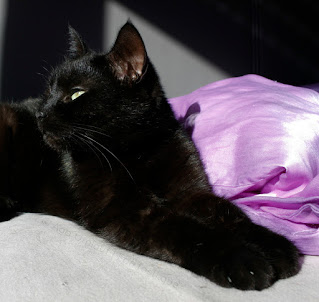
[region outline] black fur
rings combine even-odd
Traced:
[[[63,177],[44,178],[41,184],[42,192],[38,204],[30,204],[30,209],[73,219],[93,232],[119,246],[138,253],[180,265],[223,286],[259,290],[268,287],[278,279],[290,277],[299,271],[299,254],[295,246],[286,239],[260,226],[253,224],[242,211],[228,201],[213,195],[196,150],[192,142],[176,120],[162,90],[157,74],[147,55],[142,39],[133,25],[128,22],[121,30],[113,47],[109,53],[96,53],[88,48],[74,29],[70,28],[70,48],[66,60],[52,72],[46,92],[40,99],[36,114],[39,128],[47,145],[58,154],[59,158],[44,147],[39,147],[45,164],[51,156],[55,165],[41,169],[39,173],[56,175],[60,168]],[[72,101],[72,95],[79,91],[85,92]],[[56,163],[61,158],[60,166]],[[41,197],[48,200],[41,202]],[[45,182],[45,197],[43,192]]]

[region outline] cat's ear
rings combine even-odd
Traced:
[[[80,57],[84,55],[88,52],[88,48],[86,44],[84,42],[81,37],[75,29],[74,29],[70,24],[68,28],[69,30],[69,47],[67,53],[68,57],[71,59],[75,59]]]
[[[107,55],[114,73],[119,80],[124,81],[131,83],[140,81],[146,71],[147,55],[145,47],[142,39],[139,33],[135,27],[128,21],[121,29],[118,34],[117,38],[113,47]]]

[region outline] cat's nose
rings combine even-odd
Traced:
[[[38,111],[35,115],[37,119],[39,119],[40,120],[45,118],[46,116],[46,114],[44,112],[40,111]]]

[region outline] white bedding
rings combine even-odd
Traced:
[[[83,302],[97,301],[132,302],[152,301],[169,302],[184,301],[191,302],[208,301],[229,302],[242,301],[267,302],[271,301],[278,302],[319,302],[319,256],[308,256],[304,258],[304,262],[301,272],[295,277],[280,281],[270,288],[260,292],[254,291],[244,292],[234,289],[221,288],[207,280],[177,266],[119,249],[69,221],[50,216],[35,214],[24,214],[9,221],[0,223],[0,260],[1,264],[0,275],[0,302],[21,301],[25,302],[52,301],[62,302],[66,301]]]

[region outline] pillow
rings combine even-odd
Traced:
[[[319,93],[311,89],[284,85],[256,75],[248,75],[240,77],[227,79],[210,84],[199,89],[188,95],[175,98],[169,100],[176,117],[190,133],[199,152],[215,194],[230,199],[239,206],[257,223],[265,226],[291,239],[303,253],[319,255]]]

